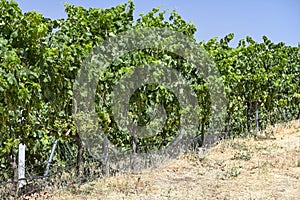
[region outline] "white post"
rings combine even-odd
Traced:
[[[55,139],[54,143],[51,150],[49,160],[48,160],[44,174],[45,178],[47,176],[49,171],[50,167],[54,154],[58,141],[58,139]]]
[[[25,145],[20,143],[19,145],[18,160],[18,179],[25,179],[25,147],[26,149]],[[26,181],[25,180],[21,180],[20,182],[19,180],[19,188],[21,188],[25,185]]]
[[[109,174],[109,156],[108,143],[108,139],[106,135],[104,135],[103,149],[104,153],[104,162],[105,168],[104,166],[105,170],[104,168],[105,172],[104,170],[105,177],[106,175],[108,178]]]

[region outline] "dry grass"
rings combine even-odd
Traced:
[[[223,141],[203,154],[203,151],[197,155],[185,155],[171,162],[166,166],[150,170],[146,170],[139,174],[121,174],[115,177],[104,178],[84,185],[79,188],[76,186],[71,186],[62,190],[52,192],[50,199],[62,200],[67,199],[144,199],[233,199],[300,199],[300,121],[294,121],[284,125],[278,125],[274,128],[270,128],[263,133],[259,133],[256,138],[238,139]]]

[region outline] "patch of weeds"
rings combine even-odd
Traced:
[[[240,160],[247,161],[251,159],[252,155],[250,151],[238,151],[240,152],[236,152],[233,157],[232,159],[235,160]]]
[[[82,193],[80,194],[89,195],[94,191],[94,188],[92,187],[88,187],[86,188],[80,192]]]
[[[192,154],[191,155],[187,155],[183,158],[186,158],[190,163],[191,161],[192,166],[197,167],[202,165],[201,163],[207,158],[203,157],[199,156],[201,155]]]
[[[274,136],[275,132],[274,127],[268,127],[258,132],[255,132],[253,135],[253,137],[257,140],[275,140],[276,138]]]
[[[198,171],[197,175],[202,176],[206,175],[205,174],[205,171]]]
[[[71,192],[73,194],[77,194],[79,190],[78,186],[72,182],[71,182],[67,185],[66,190],[66,191]]]
[[[258,168],[260,173],[267,173],[268,172],[270,167],[270,163],[266,161],[261,162],[263,163],[258,163]]]
[[[240,170],[238,170],[242,167],[232,167],[228,172],[227,170],[227,174],[231,177],[236,177],[240,174]]]
[[[245,143],[237,142],[232,142],[230,145],[233,149],[246,151],[247,149],[248,151],[248,148],[246,144]]]
[[[93,183],[89,183],[89,186],[93,187],[94,186],[97,184]]]
[[[276,136],[275,138],[274,135],[268,135],[270,134],[266,135],[257,135],[256,134],[255,139],[260,140],[276,140]]]
[[[265,146],[261,146],[255,145],[255,150],[258,151],[266,151],[270,152],[270,149],[269,148]]]
[[[227,178],[236,177],[240,174],[240,170],[242,167],[240,166],[238,167],[233,167],[225,171],[224,171],[223,175]]]

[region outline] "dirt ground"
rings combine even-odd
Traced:
[[[88,183],[80,187],[72,186],[57,191],[45,192],[45,195],[38,195],[37,199],[43,198],[59,200],[92,199],[167,199],[244,199],[300,199],[300,121],[294,121],[284,125],[278,125],[254,137],[241,139],[242,138],[223,141],[209,150],[200,149],[198,155],[184,155],[162,167],[153,169],[149,169],[137,174],[121,174],[113,177],[103,178],[93,182]]]

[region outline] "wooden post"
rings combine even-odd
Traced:
[[[247,103],[247,127],[248,133],[251,133],[252,132],[251,127],[251,111],[252,103],[251,105],[250,101],[245,102]]]
[[[259,130],[259,122],[258,109],[258,104],[256,101],[255,106],[255,114],[256,128],[257,133]]]

